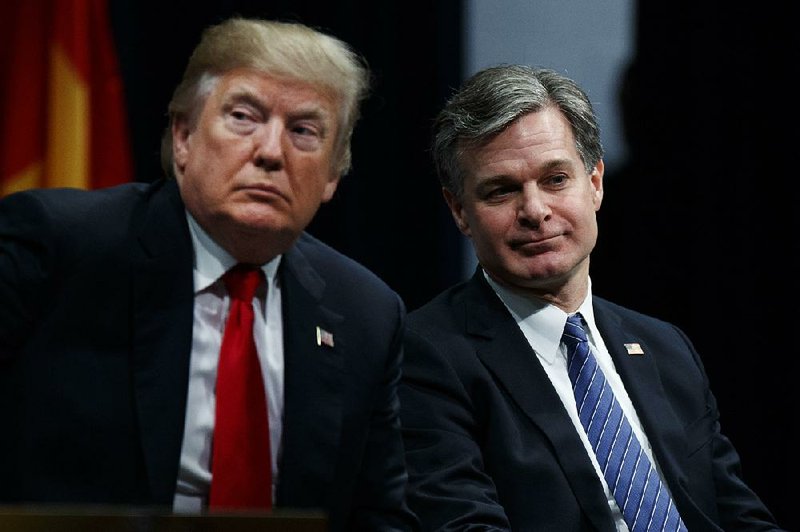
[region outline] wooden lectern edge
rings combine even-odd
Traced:
[[[195,514],[172,513],[171,508],[91,505],[0,505],[0,530],[6,532],[206,532],[327,532],[327,518],[323,512],[311,510],[276,509],[269,512],[236,511]]]

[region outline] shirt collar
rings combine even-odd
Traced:
[[[196,294],[206,289],[219,279],[227,270],[234,266],[237,262],[228,252],[213,240],[187,210],[186,215],[190,231],[194,252],[194,288]],[[269,286],[273,284],[282,255],[278,256],[261,266]]]
[[[484,270],[484,277],[507,308],[540,358],[548,363],[552,364],[560,353],[560,344],[566,322],[569,315],[556,306],[534,297],[528,297],[514,292],[494,281]],[[592,331],[596,331],[592,303],[591,279],[589,279],[587,294],[578,310],[587,322],[591,341]]]

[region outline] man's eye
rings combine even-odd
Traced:
[[[230,131],[242,135],[252,133],[258,125],[259,120],[259,116],[252,111],[245,108],[238,107],[228,110],[225,116],[225,121]]]
[[[242,111],[237,111],[235,110],[230,113],[231,117],[235,119],[236,120],[249,120],[250,118],[248,114],[246,112]]]
[[[499,186],[486,190],[484,194],[484,198],[489,200],[494,199],[501,199],[513,193],[514,188],[510,186]]]
[[[318,136],[318,132],[314,127],[304,126],[300,126],[296,126],[293,128],[293,132],[299,135],[308,136]]]

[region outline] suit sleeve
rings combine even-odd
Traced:
[[[727,531],[776,531],[784,529],[778,527],[772,515],[760,499],[743,481],[741,475],[741,464],[737,453],[728,438],[719,432],[719,423],[714,423],[717,427],[713,445],[713,475],[718,490],[717,497],[717,504],[722,528]]]
[[[688,462],[694,466],[689,470],[690,484],[693,478],[699,477],[705,460],[699,461],[707,453],[716,504],[716,509],[721,527],[727,531],[745,530],[750,531],[769,531],[782,530],[775,523],[774,518],[755,492],[743,480],[740,458],[732,443],[722,432],[719,420],[720,414],[705,371],[701,359],[686,335],[676,327],[677,333],[687,345],[702,378],[706,404],[706,414],[687,426],[687,444],[689,452]]]
[[[53,231],[47,211],[35,195],[21,193],[11,195],[0,201],[0,302],[0,359],[10,356],[30,335],[44,305],[50,281],[49,273],[54,256]]]
[[[417,331],[410,329],[406,333],[403,379],[400,389],[401,415],[409,476],[409,503],[420,519],[424,530],[448,531],[485,530],[511,530],[504,508],[499,503],[495,487],[491,478],[485,471],[479,442],[483,440],[468,387],[468,370],[457,371],[443,351],[447,345],[459,345],[440,342],[434,343]]]

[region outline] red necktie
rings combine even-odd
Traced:
[[[237,265],[222,276],[230,297],[230,307],[221,347],[216,384],[216,406],[211,465],[212,478],[208,505],[212,509],[271,509],[272,503],[271,457],[266,395],[253,335],[254,315],[252,301],[256,290],[263,278],[262,270],[254,267]]]

